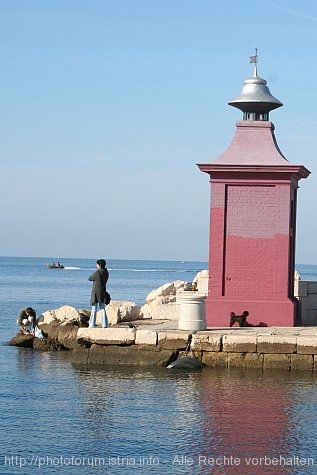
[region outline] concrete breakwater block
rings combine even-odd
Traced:
[[[222,351],[227,352],[237,353],[241,352],[252,353],[257,353],[257,336],[254,334],[243,334],[233,334],[223,335],[222,342]]]
[[[111,345],[107,346],[103,345],[94,344],[89,348],[82,348],[73,350],[72,364],[76,366],[99,366],[116,365],[163,366],[167,366],[169,362],[177,358],[177,352],[170,350],[161,350],[157,348],[150,350],[137,345],[127,346],[121,346]]]
[[[191,348],[196,351],[220,352],[222,343],[222,333],[213,333],[209,331],[201,331],[192,335],[192,343]]]
[[[290,335],[258,335],[257,340],[257,353],[271,353],[275,354],[279,353],[284,354],[289,354],[296,353],[297,349],[297,337]]]
[[[77,340],[79,343],[88,344],[113,345],[131,345],[135,343],[136,329],[127,327],[117,328],[119,327],[114,327],[102,328],[96,327],[94,328],[79,328],[77,334]]]
[[[298,336],[297,339],[297,352],[298,354],[307,355],[317,355],[317,337],[302,336]]]

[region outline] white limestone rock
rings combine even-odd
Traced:
[[[207,295],[208,293],[208,289],[209,271],[207,270],[203,270],[199,272],[198,272],[193,282],[195,282],[197,287],[197,290],[199,294]]]
[[[124,301],[111,301],[111,303],[106,306],[106,312],[109,324],[112,325],[122,322],[126,322],[133,321],[137,320],[141,318],[140,313],[141,307],[134,302]],[[101,324],[101,316],[100,311],[97,311],[96,324]]]
[[[42,324],[50,324],[56,320],[54,310],[51,311],[49,310],[45,312],[39,317],[38,324],[39,328]]]
[[[145,305],[141,307],[140,314],[141,317],[147,319],[174,320],[179,320],[179,305],[177,302],[177,291],[184,289],[185,282],[179,280],[177,281],[168,283],[161,286],[158,289],[152,290],[146,298]]]
[[[80,321],[80,312],[76,308],[66,305],[61,307],[44,312],[40,317],[38,322],[38,326],[41,327],[41,325],[50,325],[54,322],[61,326],[69,325],[70,324],[74,324],[79,325]]]
[[[71,306],[67,305],[65,305],[54,310],[55,317],[58,322],[62,325],[73,324],[78,323],[79,325],[80,320],[80,316],[79,311],[75,308]]]
[[[167,297],[170,298],[174,295],[175,296],[178,289],[184,287],[185,282],[183,281],[178,280],[178,281],[167,283],[161,286],[157,289],[152,290],[148,295],[146,298],[146,303],[149,303],[160,298],[160,299],[164,300],[163,297]]]
[[[146,298],[145,305],[141,307],[140,316],[145,319],[175,320],[179,320],[180,304],[179,306],[178,298],[179,294],[184,291],[185,281],[177,281],[169,283],[163,285],[157,289],[150,292],[150,293]],[[203,270],[197,274],[194,280],[197,286],[197,289],[200,294],[207,295],[208,291],[208,270]]]
[[[159,299],[149,302],[141,307],[140,314],[141,318],[146,319],[170,320],[179,320],[179,304],[175,302],[169,303],[164,303]]]

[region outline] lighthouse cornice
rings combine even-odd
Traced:
[[[201,171],[212,175],[213,179],[221,178],[222,179],[226,178],[226,182],[232,181],[236,183],[240,175],[243,177],[253,175],[259,177],[260,174],[264,177],[275,177],[276,180],[289,179],[296,177],[297,179],[306,178],[309,176],[310,172],[307,168],[301,165],[288,164],[284,165],[253,165],[231,164],[224,164],[210,163],[208,164],[197,164],[197,165]]]

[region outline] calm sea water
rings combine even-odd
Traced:
[[[89,309],[90,284],[86,278],[95,268],[95,260],[63,259],[66,270],[48,270],[43,265],[53,259],[0,257],[1,340],[0,353],[1,384],[0,388],[1,438],[0,474],[31,474],[35,473],[58,474],[222,474],[255,475],[264,473],[285,474],[317,474],[317,377],[311,373],[220,371],[204,368],[201,372],[171,371],[165,368],[151,369],[112,367],[100,370],[73,367],[68,352],[40,353],[4,345],[16,332],[16,315],[20,307],[26,305],[34,306],[39,313],[66,304]],[[114,300],[132,300],[142,304],[150,291],[164,283],[179,280],[191,281],[198,271],[206,268],[207,263],[108,260],[110,275],[109,288]],[[296,266],[304,279],[317,280],[317,266]]]

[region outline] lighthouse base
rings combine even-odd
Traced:
[[[253,326],[276,326],[293,327],[300,324],[300,310],[299,303],[296,299],[292,300],[288,299],[281,301],[251,301],[243,299],[239,300],[235,299],[230,300],[226,299],[212,299],[207,297],[206,302],[206,319],[208,327],[226,327],[230,326],[230,315],[232,311],[237,315],[241,315],[244,311],[248,312],[247,322]]]

